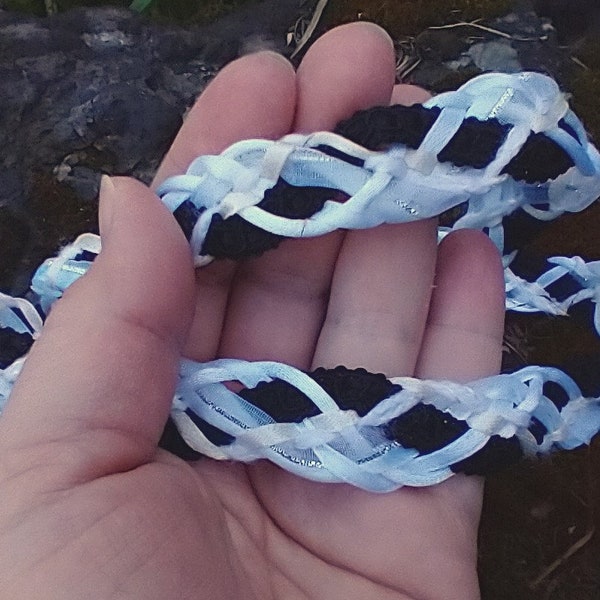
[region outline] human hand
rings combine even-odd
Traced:
[[[170,407],[181,352],[202,362],[219,356],[276,360],[304,368],[343,365],[396,375],[468,380],[498,372],[504,311],[502,269],[495,249],[483,235],[473,232],[452,233],[438,249],[434,220],[283,242],[278,250],[238,264],[221,260],[193,273],[189,250],[174,220],[150,191],[134,181],[118,178],[102,189],[100,219],[104,248],[87,276],[73,285],[52,311],[40,340],[35,344],[0,423],[0,598],[45,598],[262,598],[362,598],[477,598],[476,537],[483,485],[479,479],[456,476],[441,485],[377,495],[341,484],[323,484],[302,480],[262,461],[251,465],[203,460],[191,465],[156,447]],[[402,85],[393,89],[394,57],[390,39],[372,24],[353,24],[333,30],[313,45],[296,74],[284,60],[268,52],[247,56],[226,67],[198,100],[159,171],[157,181],[182,171],[196,155],[219,152],[236,140],[255,137],[278,138],[289,132],[328,129],[358,109],[377,104],[423,100],[423,91]]]

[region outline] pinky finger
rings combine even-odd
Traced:
[[[419,378],[452,380],[464,383],[498,373],[500,368],[505,306],[503,269],[498,250],[485,234],[471,230],[459,230],[446,237],[439,247],[434,286],[427,323],[415,373]],[[444,505],[457,517],[457,522],[471,525],[462,531],[471,532],[462,551],[467,558],[464,564],[475,563],[476,527],[481,509],[482,491],[482,479],[474,477],[455,476],[435,488]]]

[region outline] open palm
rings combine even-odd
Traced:
[[[477,598],[476,537],[481,500],[482,481],[458,476],[438,486],[375,495],[341,484],[321,484],[299,479],[263,461],[248,466],[203,459],[191,465],[156,447],[168,413],[181,353],[204,362],[219,356],[276,360],[304,368],[343,365],[394,375],[470,380],[498,371],[503,317],[503,285],[500,261],[488,240],[474,231],[452,234],[437,248],[435,221],[283,242],[279,249],[238,264],[222,260],[194,273],[188,247],[175,222],[151,191],[133,180],[116,178],[102,186],[100,220],[104,247],[89,274],[71,287],[52,312],[41,339],[34,346],[0,426],[0,598],[259,599]],[[356,110],[377,104],[423,100],[424,91],[394,84],[393,46],[383,31],[370,24],[352,24],[329,32],[310,49],[296,74],[284,59],[266,51],[230,63],[214,80],[194,107],[157,174],[157,182],[182,171],[196,155],[219,152],[240,138],[278,138],[289,132],[329,129]]]

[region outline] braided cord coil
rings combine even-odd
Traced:
[[[280,363],[235,361],[224,359],[202,365],[184,360],[172,416],[186,442],[195,450],[218,459],[253,460],[265,457],[290,471],[314,480],[346,482],[371,491],[390,491],[404,485],[421,486],[439,483],[456,472],[483,473],[498,467],[505,460],[512,461],[524,452],[530,455],[548,451],[555,446],[569,449],[588,442],[600,427],[600,402],[583,398],[575,383],[557,369],[527,367],[515,374],[491,377],[466,385],[443,381],[423,381],[407,377],[389,379],[389,394],[364,413],[355,409],[340,410],[339,403],[308,374]],[[317,409],[316,414],[299,418],[291,422],[278,422],[251,402],[227,389],[221,382],[236,380],[251,389],[283,381],[306,397]],[[558,385],[565,395],[562,410],[543,391],[547,383]],[[212,432],[202,421],[226,433],[230,437],[217,445],[208,439]],[[355,373],[342,369],[341,385]],[[422,431],[429,425],[432,430]]]
[[[384,223],[410,222],[452,211],[452,227],[484,228],[502,246],[502,218],[519,208],[542,220],[588,207],[600,194],[600,157],[555,82],[538,73],[488,74],[475,78],[457,91],[439,95],[422,106],[366,110],[338,126],[337,133],[293,134],[276,141],[252,140],[236,143],[220,155],[196,158],[185,175],[169,178],[158,191],[189,239],[197,267],[221,257],[239,258],[269,250],[285,237],[311,237],[340,228],[368,228]],[[547,452],[554,447],[569,449],[589,442],[600,429],[600,398],[584,398],[574,380],[555,368],[532,367],[466,384],[386,377],[341,367],[307,373],[281,363],[224,359],[203,364],[183,359],[171,416],[184,440],[193,451],[215,458],[247,461],[266,458],[292,472],[317,481],[341,481],[382,493],[404,485],[419,486],[437,484],[457,472],[485,474],[521,456]],[[32,281],[37,308],[25,300],[0,296],[0,409],[7,400],[28,348],[42,329],[42,318],[70,284],[86,272],[101,249],[99,237],[86,233],[39,268]],[[548,259],[554,266],[530,284],[510,271],[506,256],[505,277],[508,309],[563,314],[575,304],[588,300],[597,303],[600,293],[600,263],[586,263],[578,257]],[[563,277],[575,282],[578,291],[559,301],[547,289]],[[597,305],[594,324],[600,334],[600,313]],[[229,381],[243,386],[238,392],[231,391]]]
[[[438,95],[422,106],[431,113],[421,136],[410,145],[393,143],[383,153],[366,149],[334,133],[292,134],[277,141],[249,140],[234,144],[219,156],[203,156],[192,162],[186,174],[171,178],[158,189],[163,200],[188,231],[197,266],[212,261],[211,248],[217,256],[228,256],[223,248],[216,247],[210,235],[226,223],[244,221],[248,229],[256,228],[281,237],[313,237],[338,229],[370,228],[383,223],[408,222],[435,216],[460,206],[463,212],[453,227],[492,228],[500,225],[502,218],[520,208],[545,221],[568,211],[581,211],[597,199],[599,186],[600,156],[554,81],[536,72],[516,75],[486,74],[474,79],[455,92]],[[299,216],[282,214],[284,206],[268,211],[270,202],[291,186],[329,190],[329,198],[313,203],[318,209]],[[556,155],[547,173],[537,167],[530,155],[540,146]],[[477,144],[487,160],[469,160],[459,147]],[[489,132],[489,123],[496,123],[495,134]],[[249,247],[246,254],[262,251]],[[334,198],[333,190],[345,200]],[[410,113],[402,121],[410,123]],[[403,135],[401,121],[398,136]]]

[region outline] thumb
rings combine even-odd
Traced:
[[[169,411],[178,368],[180,352],[192,317],[194,285],[192,261],[187,243],[177,224],[168,211],[147,187],[131,179],[104,177],[100,196],[100,225],[103,249],[87,274],[69,288],[53,308],[39,340],[34,344],[0,423],[0,457],[8,450],[18,448],[20,454],[69,469],[69,476],[80,480],[135,467],[152,457]]]

